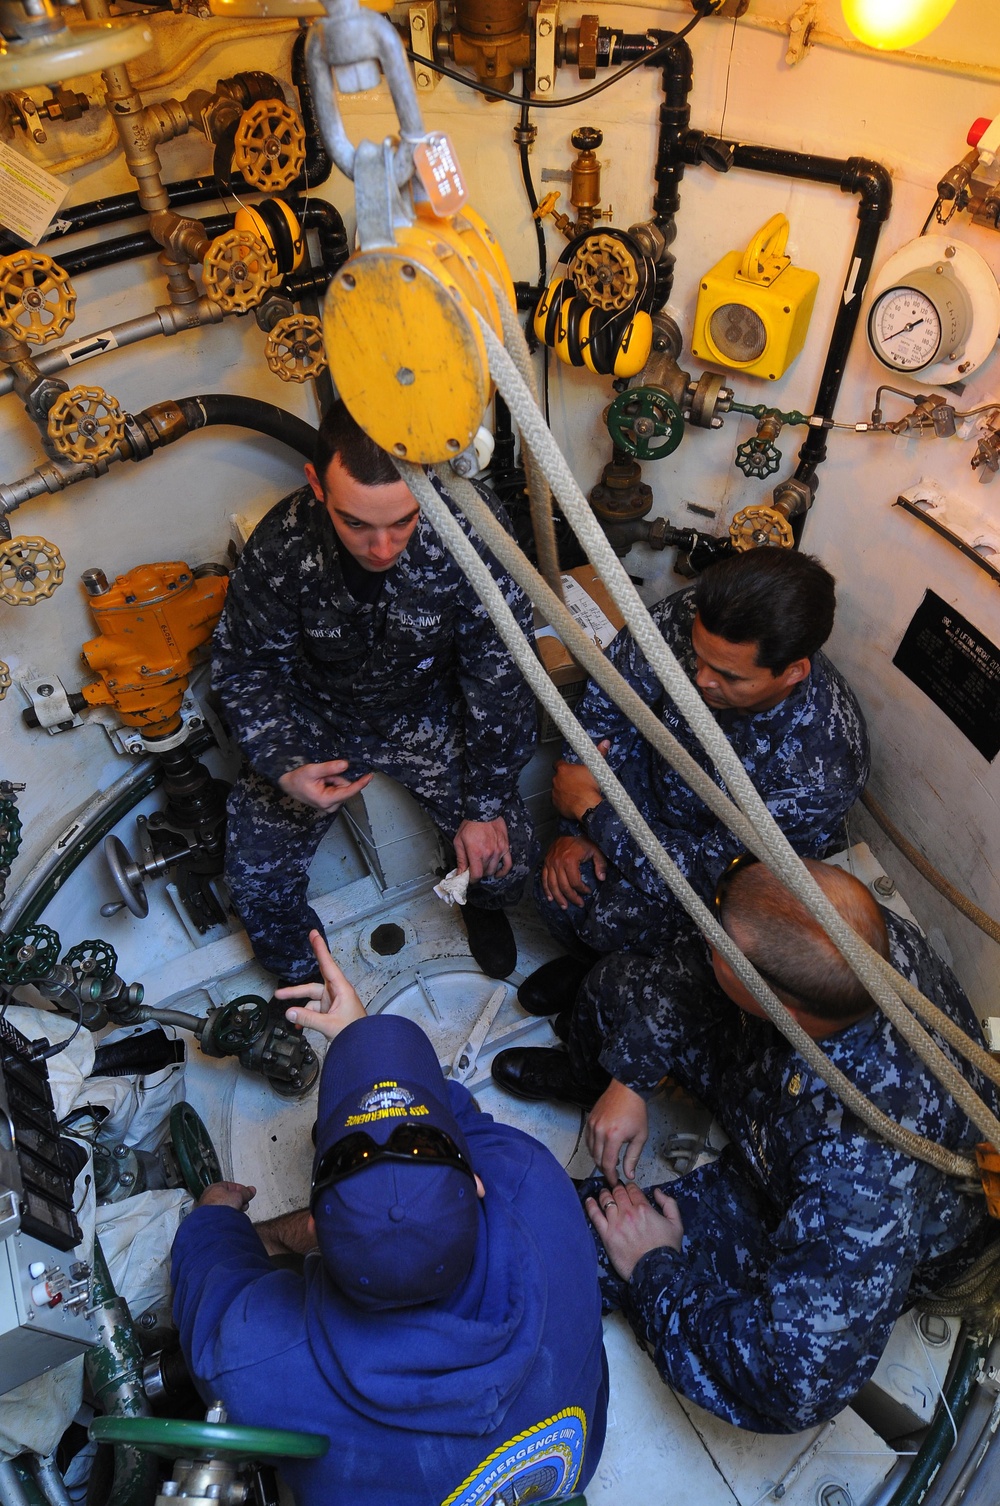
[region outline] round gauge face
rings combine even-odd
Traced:
[[[888,368],[911,372],[921,370],[936,360],[942,345],[942,319],[937,307],[930,297],[915,287],[897,286],[884,291],[872,306],[868,323],[869,340],[876,355]]]
[[[712,313],[709,323],[709,334],[716,348],[727,361],[750,364],[762,355],[767,343],[767,330],[762,320],[754,310],[740,303],[729,303],[719,307]]]

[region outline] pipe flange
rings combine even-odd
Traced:
[[[265,356],[269,369],[286,382],[303,383],[308,380],[317,378],[327,367],[321,320],[312,315],[296,314],[280,320],[269,333],[265,347]]]
[[[232,229],[215,238],[203,262],[203,276],[208,296],[228,313],[247,313],[260,303],[269,287],[277,285],[282,280],[273,252],[254,231]]]
[[[235,136],[233,164],[254,187],[267,192],[279,192],[288,187],[300,173],[305,161],[305,132],[295,112],[280,100],[258,100],[243,113]]]
[[[59,395],[47,413],[48,435],[59,454],[65,458],[79,462],[94,462],[110,460],[117,455],[119,445],[126,436],[125,416],[117,400],[99,387],[79,385]]]
[[[55,545],[40,537],[16,536],[0,547],[0,599],[12,605],[31,605],[52,595],[64,578],[65,562]]]
[[[764,504],[756,504],[742,509],[735,514],[729,528],[729,538],[734,551],[743,552],[760,547],[792,548],[794,544],[794,535],[788,520],[775,509]]]
[[[45,254],[31,250],[20,250],[0,259],[0,325],[18,337],[35,344],[46,344],[59,338],[72,323],[77,297],[67,273]]]
[[[704,372],[695,384],[688,389],[689,409],[684,415],[695,426],[706,428],[718,428],[722,426],[721,413],[728,411],[733,398],[733,391],[725,385],[725,378],[718,373]]]

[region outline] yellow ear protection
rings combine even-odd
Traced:
[[[553,350],[566,365],[585,366],[598,375],[635,376],[648,361],[652,343],[652,323],[649,311],[656,279],[652,263],[630,236],[620,230],[604,230],[575,237],[561,254],[548,287],[536,307],[533,324],[536,337]],[[623,306],[603,307],[604,301],[618,302],[597,284],[587,285],[590,275],[568,276],[570,264],[583,265],[588,244],[597,236],[599,246],[620,246],[634,273],[635,287]]]
[[[240,207],[234,218],[234,228],[244,231],[252,230],[273,250],[281,275],[298,270],[304,259],[304,234],[300,223],[288,205],[279,198],[261,200],[257,205]]]

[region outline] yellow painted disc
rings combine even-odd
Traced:
[[[438,463],[451,459],[469,445],[481,423],[492,390],[485,347],[473,310],[461,286],[438,258],[413,247],[370,250],[353,255],[330,284],[324,303],[324,339],[331,376],[349,411],[366,433],[389,453],[417,463]]]

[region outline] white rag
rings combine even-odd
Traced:
[[[457,869],[452,869],[433,889],[434,894],[449,906],[466,905],[469,885],[469,869],[459,873]]]

